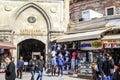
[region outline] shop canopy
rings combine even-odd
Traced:
[[[16,49],[16,48],[12,43],[8,42],[0,42],[0,48],[7,49]]]
[[[112,19],[114,20],[109,20],[106,25],[106,27],[111,27],[111,29],[120,29],[120,19]]]
[[[101,34],[106,31],[108,30],[106,29],[104,30],[94,31],[90,32],[80,33],[75,34],[65,35],[60,38],[57,39],[57,42],[63,42],[74,41],[83,40],[92,39],[101,38]]]
[[[105,36],[101,39],[104,40],[120,40],[120,35],[107,35],[109,36]]]

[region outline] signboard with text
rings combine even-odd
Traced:
[[[99,40],[95,40],[93,41],[82,41],[80,45],[82,51],[83,50],[91,50],[98,49],[102,49],[103,45],[101,41]]]
[[[107,40],[109,41],[104,41],[105,47],[106,48],[120,48],[120,40]]]
[[[46,35],[46,31],[38,29],[20,29],[20,35]]]

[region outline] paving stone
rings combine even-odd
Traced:
[[[51,76],[44,73],[43,74],[43,80],[88,80],[86,79],[81,79],[79,78],[75,75],[70,75],[56,76]],[[30,80],[31,76],[31,73],[29,72],[23,72],[23,78],[21,79],[15,79],[18,80]],[[4,76],[6,75],[3,73],[1,73],[0,76],[0,80],[5,80]],[[36,80],[38,74],[36,72],[35,76],[35,80]]]

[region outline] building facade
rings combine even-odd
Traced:
[[[65,31],[66,31],[68,23],[69,23],[69,1],[67,0],[0,0],[0,16],[1,18],[0,23],[0,27],[1,35],[3,35],[4,39],[1,40],[5,41],[5,36],[7,36],[6,41],[14,44],[16,48],[16,50],[12,50],[12,55],[15,59],[16,61],[19,56],[24,56],[25,58],[25,54],[28,55],[32,56],[32,53],[38,52],[45,57],[49,52],[49,43],[51,39],[57,36],[59,36]],[[27,48],[26,49],[26,50],[23,49]],[[26,56],[25,60],[27,58]],[[35,48],[37,49],[34,49]],[[35,50],[32,50],[33,49]]]
[[[110,53],[112,56],[116,64],[118,62],[120,58],[119,52],[120,48],[119,44],[120,40],[120,1],[118,0],[71,0],[70,5],[70,22],[64,36],[61,36],[61,37],[57,39],[57,42],[62,44],[63,45],[71,45],[71,47],[68,46],[70,51],[75,50],[79,53],[78,57],[83,57],[79,59],[80,61],[80,65],[78,71],[80,74],[82,73],[86,75],[88,72],[88,76],[91,72],[92,74],[91,67],[91,63],[96,62],[97,56],[98,58],[99,53]],[[104,56],[104,54],[101,55]]]
[[[79,22],[82,17],[82,11],[86,10],[91,9],[102,14],[103,14],[103,16],[111,15],[115,15],[120,14],[120,1],[118,0],[71,0],[70,7],[70,19],[74,22]]]

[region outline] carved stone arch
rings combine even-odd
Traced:
[[[40,40],[33,38],[27,38],[29,39],[25,39],[21,41],[17,44],[17,51],[18,49],[17,53],[18,53],[17,57],[20,58],[18,57],[23,56],[24,60],[29,62],[29,61],[33,56],[34,54],[32,53],[37,53],[38,56],[36,56],[38,60],[40,56],[40,55],[44,56],[44,61],[45,59],[45,55],[46,55],[44,51],[46,46],[45,47],[45,43]],[[31,42],[32,42],[32,43],[31,44]]]
[[[30,39],[39,41],[45,44],[47,44],[39,38],[27,37],[28,38],[24,38],[18,39],[20,40],[16,43],[18,44],[22,42],[22,41],[29,40]]]
[[[40,15],[41,13],[44,18],[46,22],[47,26],[47,31],[49,31],[51,27],[51,24],[50,19],[48,15],[45,11],[45,10],[35,3],[31,2],[29,3],[28,3],[22,6],[21,8],[17,9],[15,13],[13,14],[14,18],[13,23],[14,24],[16,20],[22,12],[29,8],[31,8],[31,7],[35,9],[39,12],[40,12]]]
[[[27,3],[23,5],[17,9],[16,10],[13,14],[12,13],[10,20],[11,18],[10,23],[10,28],[14,31],[15,31],[14,39],[13,43],[15,43],[16,44],[16,48],[17,46],[16,42],[17,43],[20,41],[18,39],[22,40],[23,39],[28,39],[25,37],[37,39],[40,38],[40,42],[41,41],[44,42],[46,50],[46,55],[48,53],[49,47],[49,31],[51,27],[51,23],[49,15],[46,13],[45,9],[44,9],[36,3],[30,2],[28,3]],[[46,35],[44,36],[38,35],[40,36],[28,36],[30,35],[26,36],[22,35],[22,37],[19,33],[20,29],[16,27],[18,26],[16,25],[20,26],[18,25],[22,25],[18,23],[17,25],[17,19],[19,19],[19,18],[23,12],[25,12],[27,9],[32,8],[38,12],[38,14],[40,14],[44,19],[46,26]],[[14,53],[17,53],[18,50],[14,50],[13,54]],[[42,38],[45,40],[41,40]],[[20,28],[22,29],[21,26]],[[15,54],[14,56],[16,56]],[[17,36],[18,35],[20,36]]]

